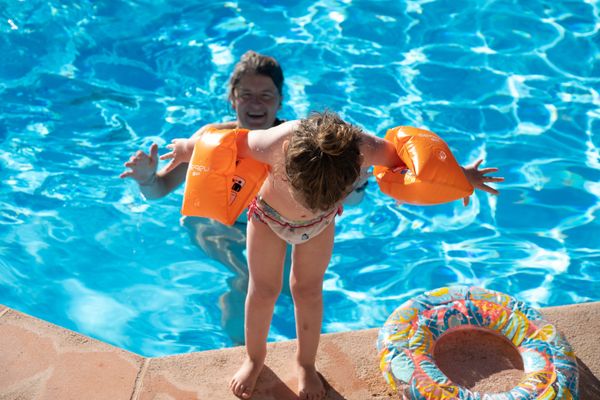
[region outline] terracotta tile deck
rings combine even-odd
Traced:
[[[0,304],[0,400],[83,400],[179,400],[236,399],[227,389],[227,383],[245,355],[242,347],[158,358],[145,358],[86,337],[4,307]],[[398,398],[386,386],[379,372],[374,347],[377,329],[344,333],[323,335],[316,364],[330,387],[327,400],[375,400]],[[579,359],[581,400],[600,400],[600,302],[543,309],[544,314],[561,329],[573,346]],[[253,400],[280,400],[297,399],[295,393],[296,383],[291,364],[295,347],[294,341],[270,344],[266,366],[259,379]],[[490,357],[494,357],[492,348],[467,360],[478,374],[474,389],[485,390],[504,387],[519,376],[520,371],[508,369],[494,371],[480,366],[491,367]],[[456,337],[450,346],[469,346],[467,338]]]

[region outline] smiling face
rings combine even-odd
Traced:
[[[240,79],[238,83],[233,90],[232,105],[237,115],[237,122],[241,128],[252,129],[266,129],[272,127],[276,118],[276,115],[281,105],[281,96],[272,79],[268,76],[257,74],[245,74]]]

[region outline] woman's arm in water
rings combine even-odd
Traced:
[[[138,151],[123,165],[129,169],[120,174],[120,178],[131,178],[135,180],[139,187],[141,192],[146,199],[156,199],[161,198],[170,193],[183,183],[185,179],[187,171],[187,163],[181,163],[170,168],[170,164],[159,171],[157,171],[159,157],[158,156],[158,144],[152,144],[148,154],[142,151]],[[234,121],[222,123],[212,124],[206,125],[196,131],[189,139],[197,138],[210,129],[231,129],[235,128],[237,123]]]

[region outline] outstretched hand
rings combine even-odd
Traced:
[[[472,165],[463,168],[464,173],[471,185],[475,188],[497,196],[499,192],[495,189],[487,185],[488,184],[494,182],[504,182],[504,177],[497,177],[487,176],[487,174],[497,172],[499,168],[487,168],[479,169],[479,165],[484,161],[480,159]],[[463,198],[463,206],[468,206],[470,197],[470,196]]]
[[[170,145],[165,146],[172,151],[161,156],[160,155],[160,160],[171,160],[167,166],[163,170],[164,172],[168,172],[172,170],[182,163],[187,163],[190,161],[192,154],[194,148],[189,145],[191,145],[190,140],[186,139],[173,139]]]
[[[120,178],[132,177],[138,184],[147,184],[155,178],[155,176],[158,164],[158,145],[154,143],[150,148],[149,154],[147,154],[141,150],[132,155],[128,161],[124,163],[124,166],[129,169],[120,174]]]

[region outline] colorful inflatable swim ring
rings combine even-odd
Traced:
[[[405,165],[394,168],[376,166],[373,172],[382,192],[402,202],[420,205],[427,205],[445,203],[472,195],[473,189],[446,143],[437,135],[429,131],[412,127],[400,126],[387,131],[385,139],[393,143],[400,158]]]
[[[434,400],[465,399],[474,400],[489,400],[578,399],[578,372],[575,356],[569,344],[551,323],[544,320],[539,312],[514,298],[502,293],[475,287],[454,286],[442,288],[427,292],[406,302],[394,311],[380,330],[377,345],[380,357],[380,367],[388,384],[400,393],[403,399]],[[437,367],[433,357],[433,349],[436,342],[443,334],[458,329],[482,329],[501,335],[511,341],[522,356],[525,376],[513,389],[504,393],[481,394],[455,384]]]
[[[238,159],[237,154],[237,148],[236,141],[238,136],[247,134],[249,130],[241,129],[231,130],[211,130],[203,134],[196,144],[188,167],[181,214],[188,216],[196,216],[210,218],[231,226],[256,195],[260,189],[268,173],[267,165],[252,159]]]

